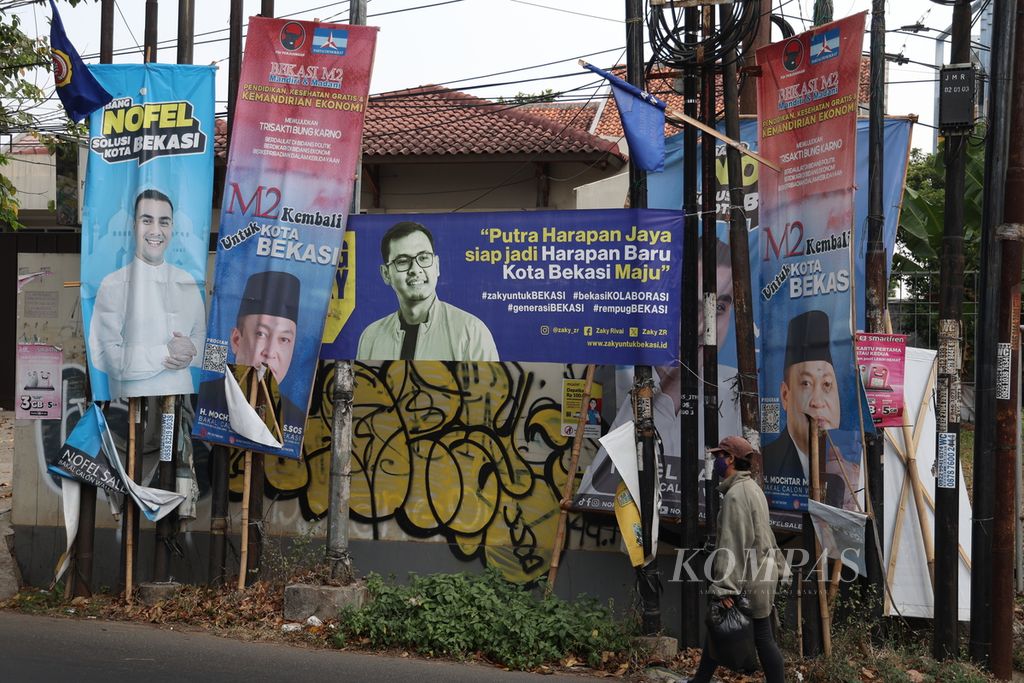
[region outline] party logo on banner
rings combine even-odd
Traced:
[[[355,301],[333,300],[321,358],[372,360],[520,361],[671,365],[678,356],[678,295],[681,279],[681,213],[652,210],[593,210],[455,214],[427,214],[356,216],[348,224],[353,240],[348,246],[334,291],[353,295]]]
[[[328,303],[342,257],[342,245],[360,145],[377,29],[255,17],[250,20],[222,206],[214,294],[212,298],[194,435],[202,440],[293,458],[300,458],[305,422]],[[264,369],[265,390],[245,386],[251,380],[246,368]],[[258,400],[264,407],[262,413],[252,407]]]
[[[213,150],[209,141],[214,129],[214,68],[202,66],[147,64],[143,65],[95,65],[90,70],[114,99],[90,116],[89,160],[83,216],[81,291],[92,393],[95,400],[196,393],[206,327],[205,288],[213,178]]]
[[[758,117],[761,154],[780,163],[781,173],[760,173],[760,239],[755,254],[761,277],[754,296],[759,297],[761,326],[761,427],[765,492],[772,507],[789,510],[806,510],[811,452],[819,452],[824,502],[837,507],[857,508],[862,447],[858,406],[860,399],[853,348],[852,319],[854,200],[857,96],[865,15],[861,13],[759,50]],[[822,436],[817,449],[810,443],[814,423]]]

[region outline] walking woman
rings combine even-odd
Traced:
[[[711,452],[715,454],[714,470],[721,480],[718,488],[723,496],[718,516],[718,542],[713,564],[710,596],[726,608],[732,608],[735,597],[743,594],[749,599],[756,651],[767,683],[782,683],[785,679],[783,658],[772,633],[771,618],[776,587],[780,573],[780,554],[771,529],[766,498],[750,472],[755,451],[748,441],[738,436],[728,436]],[[712,658],[706,642],[697,671],[691,682],[709,683],[719,663]]]

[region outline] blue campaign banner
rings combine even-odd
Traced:
[[[678,359],[682,216],[678,210],[606,210],[444,214],[373,215],[351,217],[336,290],[343,293],[332,304],[321,351],[321,358],[375,360],[520,361],[671,365]]]
[[[81,300],[93,400],[196,393],[205,337],[205,286],[213,185],[214,112],[214,68],[208,66],[141,64],[137,65],[92,65],[91,72],[114,99],[89,117],[89,149],[83,220],[81,275]]]

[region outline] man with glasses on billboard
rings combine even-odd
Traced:
[[[439,260],[434,248],[434,237],[424,225],[404,220],[389,228],[381,240],[382,264],[379,269],[383,280],[394,290],[398,300],[399,310],[370,324],[361,334],[356,357],[361,360],[499,361],[497,350],[490,331],[481,320],[471,314],[438,299],[436,289],[439,272]]]

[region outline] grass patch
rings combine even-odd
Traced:
[[[393,585],[377,575],[369,575],[366,583],[373,599],[366,607],[341,613],[335,644],[340,647],[355,643],[376,648],[404,648],[427,656],[446,656],[462,659],[476,655],[510,668],[527,669],[571,659],[582,661],[593,667],[607,665],[616,654],[628,656],[633,629],[616,622],[610,608],[586,598],[570,603],[553,596],[539,598],[529,591],[504,580],[498,572],[489,570],[482,574],[443,574],[424,576],[412,575],[408,585]]]

